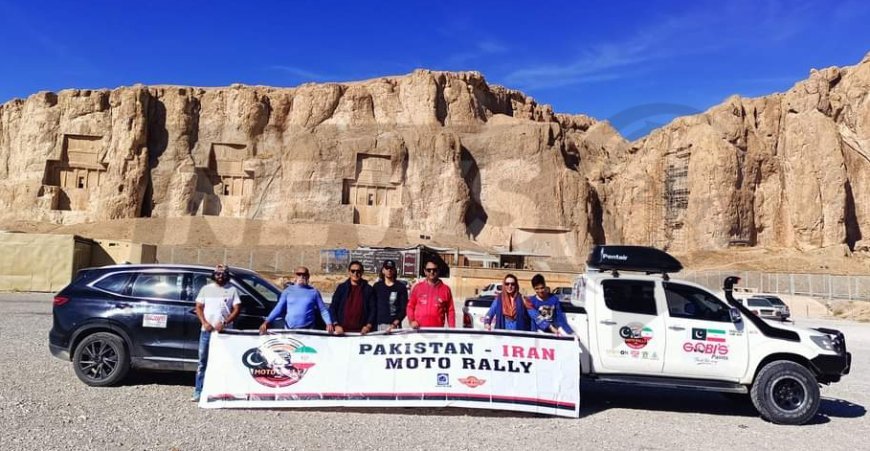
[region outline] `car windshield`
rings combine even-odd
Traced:
[[[770,296],[765,296],[765,300],[766,298],[772,305],[783,306],[786,304],[780,299],[776,297]]]
[[[748,305],[752,307],[772,307],[771,303],[766,299],[758,298],[752,298],[748,299]]]
[[[242,273],[236,273],[236,277],[245,285],[249,288],[254,290],[269,302],[277,303],[281,293],[279,289],[269,282],[261,278],[254,274]]]

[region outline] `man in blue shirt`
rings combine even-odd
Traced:
[[[319,313],[326,325],[327,333],[333,333],[333,323],[328,309],[325,305],[318,290],[308,284],[310,277],[309,269],[305,267],[298,267],[295,271],[296,278],[294,284],[287,287],[282,293],[277,304],[259,329],[261,334],[265,334],[269,324],[283,315],[286,329],[310,329],[315,327],[315,314]]]
[[[543,275],[537,274],[531,280],[535,295],[526,298],[526,307],[533,324],[538,331],[548,333],[553,333],[557,335],[574,333],[568,322],[565,314],[561,307],[561,300],[556,296],[551,294],[547,286]]]

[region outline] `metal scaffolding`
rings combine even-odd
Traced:
[[[664,206],[664,233],[665,249],[673,247],[681,248],[685,247],[685,234],[684,225],[685,212],[688,207],[688,203],[690,191],[687,184],[688,166],[690,151],[686,149],[680,149],[674,152],[670,152],[665,155],[664,188],[662,197]]]

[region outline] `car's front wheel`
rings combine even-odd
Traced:
[[[820,392],[818,383],[812,372],[804,366],[791,361],[775,361],[764,366],[758,374],[751,390],[752,401],[762,417],[776,424],[797,425],[805,423],[814,417],[818,410],[820,403]]]
[[[114,385],[120,382],[127,374],[130,368],[129,357],[123,339],[115,334],[104,332],[98,332],[85,337],[76,348],[73,355],[73,362],[75,373],[79,379],[89,386],[101,387]]]

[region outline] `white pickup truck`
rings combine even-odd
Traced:
[[[697,284],[669,279],[669,274],[682,270],[681,263],[665,252],[646,246],[595,246],[587,261],[588,271],[575,279],[570,308],[565,309],[570,324],[579,338],[581,349],[581,375],[601,381],[693,389],[748,395],[763,418],[778,424],[802,424],[814,417],[820,404],[819,384],[836,382],[850,371],[851,359],[842,332],[830,329],[808,329],[764,321],[732,297],[732,287],[740,278],[730,277],[724,281],[725,301]],[[485,315],[491,300],[471,299],[464,310],[466,327],[482,328],[479,318]]]

